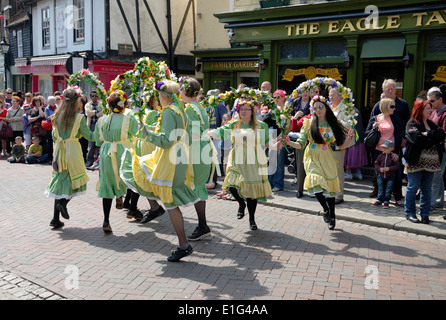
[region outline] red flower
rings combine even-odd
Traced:
[[[124,74],[120,74],[119,77],[120,80],[124,80],[125,79]]]

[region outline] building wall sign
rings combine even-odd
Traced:
[[[366,18],[362,18],[354,20],[347,19],[345,20],[338,20],[285,25],[284,27],[287,37],[294,37],[299,36],[341,34],[360,32],[398,29],[403,28],[421,28],[426,27],[446,25],[446,10],[440,11],[414,13],[409,15],[392,15],[380,17],[377,19],[373,20]]]
[[[226,71],[233,70],[254,70],[258,61],[218,61],[214,62],[209,62],[205,63],[205,69],[208,70],[228,70]]]
[[[432,75],[432,77],[433,77],[431,81],[437,81],[446,82],[446,66],[439,66],[435,74]]]
[[[336,80],[342,80],[342,75],[337,68],[325,69],[320,68],[316,68],[312,66],[309,66],[311,67],[294,70],[296,69],[286,69],[283,75],[282,76],[282,80],[291,82],[296,76],[304,75],[307,80],[309,80],[314,78],[318,75],[324,76],[332,78]]]

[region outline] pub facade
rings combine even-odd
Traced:
[[[202,50],[193,52],[197,59],[201,62],[205,89],[209,89],[219,84],[223,87],[229,84],[234,87],[244,79],[239,74],[258,75],[256,81],[250,81],[254,86],[266,80],[270,81],[275,89],[280,88],[290,93],[304,81],[319,76],[331,77],[340,81],[353,91],[356,105],[366,115],[381,96],[383,79],[392,78],[397,82],[397,95],[404,99],[411,105],[420,91],[446,83],[446,3],[442,1],[425,1],[421,4],[417,1],[410,0],[402,1],[357,1],[345,0],[343,1],[321,1],[311,4],[295,4],[266,8],[253,8],[246,10],[217,13],[214,15],[227,31],[230,47],[218,50]]]

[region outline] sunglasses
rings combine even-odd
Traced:
[[[13,92],[6,92],[6,94],[13,94]]]
[[[90,95],[90,97],[98,97],[98,95]]]
[[[397,107],[395,105],[391,105],[390,107],[391,109],[395,109]]]
[[[437,99],[433,100],[428,100],[431,104],[435,103],[435,101],[439,100]]]

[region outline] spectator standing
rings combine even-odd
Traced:
[[[10,143],[11,141],[13,145],[17,136],[22,136],[23,134],[23,117],[24,111],[20,106],[20,98],[18,97],[13,97],[12,100],[12,106],[8,111],[7,116],[7,120],[10,125],[12,128],[13,132],[13,136],[10,140]]]
[[[7,105],[6,105],[7,107],[5,108],[9,109],[12,105],[12,98],[14,93],[12,89],[11,88],[7,88],[9,89],[6,89],[5,94],[6,92],[6,97],[5,101]]]
[[[392,193],[395,176],[396,171],[399,169],[399,161],[394,159],[392,152],[394,148],[394,142],[390,140],[386,140],[381,146],[383,149],[383,153],[378,156],[374,164],[377,175],[378,189],[378,194],[377,199],[373,206],[378,207],[383,204],[384,208],[388,209]]]
[[[27,152],[31,144],[31,124],[28,120],[28,115],[31,109],[31,105],[24,104],[23,109],[24,111],[22,119],[23,119],[23,133],[25,142],[25,146]]]
[[[395,148],[394,153],[398,155],[401,161],[402,157],[401,151],[405,146],[406,140],[404,137],[405,133],[404,131],[407,123],[410,117],[410,112],[409,107],[406,101],[396,96],[396,82],[391,79],[385,79],[382,86],[384,97],[394,100],[395,110],[392,119],[395,129]],[[398,206],[403,206],[404,202],[402,199],[402,162],[400,162],[400,169],[397,173],[393,191],[396,202]],[[371,113],[371,117],[375,116],[381,113],[379,105],[380,105],[380,101],[374,105]],[[374,182],[374,191],[369,195],[372,197],[376,197],[376,182]]]
[[[380,130],[380,139],[374,151],[373,158],[373,163],[377,157],[383,150],[381,144],[388,140],[394,141],[395,145],[394,154],[399,157],[401,162],[400,149],[402,142],[401,125],[403,124],[394,113],[396,109],[395,100],[387,98],[380,100],[380,113],[376,116],[370,118],[365,134],[367,136],[370,131],[376,129]],[[402,185],[402,175],[399,169],[395,178],[394,189],[393,191],[397,206],[403,206],[402,193],[399,195],[395,188],[398,183],[401,185],[398,190],[401,191]],[[374,194],[377,195],[377,183],[375,179],[374,184],[374,190],[370,196]],[[400,169],[402,165],[400,161]]]
[[[345,160],[344,164],[345,168],[345,180],[350,180],[355,178],[362,181],[361,167],[368,165],[368,160],[366,147],[364,143],[365,132],[360,111],[355,108],[355,113],[358,113],[357,119],[357,123],[355,129],[358,135],[358,139],[356,144],[346,149]]]
[[[421,222],[425,224],[429,224],[429,213],[431,204],[432,188],[432,182],[435,171],[439,173],[443,155],[441,144],[444,141],[445,133],[440,127],[429,119],[433,109],[429,101],[419,99],[415,101],[411,117],[406,127],[406,135],[407,141],[405,157],[407,163],[408,183],[406,190],[405,205],[405,213],[408,220],[414,223],[420,222],[416,216],[416,195],[419,188],[420,190],[420,210]]]
[[[271,185],[272,191],[275,192],[283,191],[284,187],[284,171],[285,161],[288,153],[286,148],[281,148],[277,150],[269,150],[269,174],[268,179]],[[274,100],[278,109],[282,110],[285,104],[286,94],[285,90],[276,90],[273,95]],[[274,134],[273,139],[275,139],[281,135],[280,127],[286,128],[287,133],[288,131],[289,124],[286,119],[283,119],[280,126],[275,130]]]
[[[212,110],[212,106],[210,111],[209,128],[210,130],[218,128],[221,126],[223,115],[229,112],[229,111],[224,102],[219,102]],[[214,189],[217,184],[217,174],[218,173],[214,172],[214,176],[212,178],[212,183],[210,179],[206,185],[206,188],[210,189]],[[217,89],[207,91],[207,96],[214,95],[216,96],[221,92]],[[220,158],[221,151],[220,149],[220,145],[214,141],[214,145],[218,152],[218,157]]]
[[[7,110],[4,106],[4,105],[0,100],[0,130],[2,129],[3,125],[7,123],[6,120],[7,114]],[[2,150],[2,155],[6,157],[9,157],[10,155],[7,149],[7,144],[8,138],[6,138],[0,137]]]
[[[432,184],[432,190],[431,209],[444,208],[444,185],[443,178],[445,170],[446,164],[446,154],[445,145],[443,141],[441,144],[442,160],[439,173],[435,171]],[[446,106],[443,100],[443,94],[439,87],[434,87],[429,90],[427,94],[427,98],[429,102],[434,110],[430,116],[430,120],[437,124],[441,128],[446,132]]]
[[[93,133],[95,130],[96,124],[99,118],[103,116],[103,112],[99,106],[99,98],[96,90],[95,89],[90,92],[90,101],[86,104],[85,109],[85,113],[87,116],[87,125]],[[95,161],[100,152],[99,148],[96,145],[96,141],[89,141],[89,147],[87,157],[87,161],[86,166],[88,167],[92,165]]]
[[[329,99],[331,103],[331,108],[334,114],[340,123],[344,126],[347,131],[350,127],[347,116],[345,115],[346,111],[346,107],[343,102],[343,98],[336,87],[329,90]],[[340,150],[338,146],[334,151],[334,155],[336,160],[337,166],[337,170],[339,181],[339,185],[340,191],[336,195],[335,203],[338,204],[344,202],[344,179],[345,181],[344,165],[346,150],[344,149]],[[351,141],[354,142],[354,140]]]
[[[48,100],[48,105],[45,107],[44,112],[45,116],[45,120],[52,123],[52,120],[55,112],[57,108],[56,99],[54,96],[49,96],[47,102]],[[46,129],[47,149],[49,157],[49,161],[52,161],[53,155],[53,150],[52,133],[52,129],[50,130]]]

